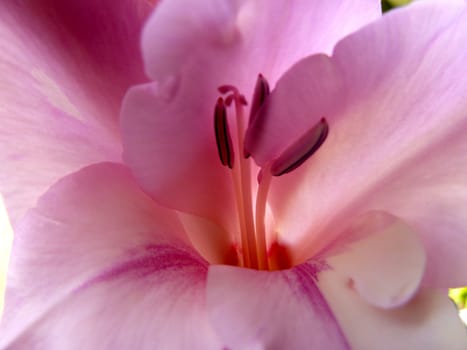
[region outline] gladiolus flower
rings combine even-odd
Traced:
[[[151,348],[174,349],[415,349],[464,348],[466,332],[444,290],[467,282],[465,266],[467,196],[464,130],[467,126],[467,80],[461,76],[467,56],[467,6],[463,1],[419,3],[379,18],[379,1],[232,1],[202,0],[193,5],[175,1],[161,2],[147,20],[142,33],[142,51],[145,71],[151,82],[131,87],[123,101],[120,118],[122,146],[113,128],[112,109],[94,110],[99,103],[97,88],[72,100],[66,97],[75,85],[55,70],[22,73],[39,80],[48,101],[38,113],[63,120],[63,115],[73,116],[61,140],[45,138],[47,146],[67,142],[65,148],[51,149],[60,154],[78,144],[76,159],[54,169],[28,196],[22,207],[8,181],[4,190],[7,206],[23,213],[50,181],[60,177],[15,224],[15,240],[9,271],[5,308],[0,333],[0,347],[42,349]],[[140,78],[136,58],[136,70],[101,93],[115,102],[124,87]],[[21,152],[14,156],[11,136],[2,131],[0,141],[5,143],[5,164],[22,164]],[[13,51],[46,54],[45,50],[9,43]],[[120,24],[125,28],[137,28],[145,14],[132,11],[135,22]],[[20,104],[10,119],[28,120]],[[11,29],[6,21],[5,34],[24,36],[24,29]],[[24,170],[42,165],[32,156]],[[25,150],[39,152],[36,141],[25,145]],[[12,15],[21,7],[2,5]],[[117,66],[109,66],[109,77],[114,78]],[[58,52],[69,58],[58,40]],[[117,33],[128,39],[131,30]],[[119,162],[118,150],[123,149],[123,163]],[[125,49],[126,39],[114,46]],[[81,81],[96,83],[92,75]],[[17,73],[7,69],[12,82]]]

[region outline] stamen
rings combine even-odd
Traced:
[[[284,151],[281,155],[272,162],[271,169],[271,174],[274,176],[280,176],[290,172],[298,167],[302,164],[312,155],[317,151],[327,138],[329,130],[329,126],[325,118],[322,118],[320,122],[308,131],[301,137]]]
[[[256,202],[255,218],[256,232],[256,243],[258,251],[258,263],[260,270],[264,270],[269,269],[267,254],[265,221],[266,211],[267,198],[272,176],[271,175],[270,171],[267,167],[259,171],[258,178],[258,188]]]
[[[244,257],[246,267],[258,268],[257,250],[256,248],[255,231],[252,204],[251,176],[250,163],[241,157],[238,162],[233,167],[233,177],[240,228],[242,249],[242,254]],[[244,125],[244,119],[243,106],[248,105],[245,97],[241,95],[236,87],[231,85],[222,85],[217,90],[222,94],[229,94],[222,102],[223,109],[219,108],[219,116],[226,109],[226,105],[234,103],[236,118],[236,124],[237,136],[235,146],[236,153],[243,150],[245,128]],[[228,148],[232,151],[232,145],[230,141]],[[219,148],[219,155],[224,148]],[[216,128],[216,138],[218,132]]]
[[[223,98],[220,97],[217,102],[215,107],[214,116],[214,126],[217,145],[218,151],[219,156],[222,164],[227,166],[231,169],[233,168],[234,160],[234,153],[229,128],[227,121],[227,114],[226,109]]]
[[[253,96],[252,101],[249,118],[249,122],[248,126],[251,126],[255,120],[258,114],[259,109],[261,108],[270,94],[270,90],[269,85],[267,81],[262,74],[259,74],[257,79]],[[249,158],[250,154],[245,148],[243,151],[245,158]]]
[[[279,243],[278,238],[267,240],[271,245],[268,250],[266,239],[266,222],[273,219],[266,216],[269,189],[273,176],[279,176],[287,173],[297,168],[319,149],[326,139],[329,131],[329,126],[324,118],[316,125],[301,136],[298,140],[294,142],[278,157],[261,168],[257,176],[258,182],[256,193],[256,202],[253,201],[252,174],[253,162],[247,158],[251,155],[244,149],[246,131],[244,113],[247,102],[245,98],[234,85],[222,85],[217,90],[224,96],[219,98],[215,106],[214,119],[214,125],[219,156],[222,163],[232,169],[232,180],[238,217],[238,232],[235,239],[236,243],[229,250],[225,252],[224,263],[262,270],[274,270],[292,267],[292,261],[289,249],[283,244]],[[264,112],[264,106],[270,94],[269,84],[263,76],[259,73],[256,84],[249,116],[248,127],[261,123],[259,119]],[[234,121],[237,134],[232,143],[227,116],[227,108],[230,104],[234,107],[236,117]],[[234,161],[234,154],[244,153],[245,157],[239,157]],[[272,222],[268,227],[275,226]]]

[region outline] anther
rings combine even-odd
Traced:
[[[309,130],[290,146],[277,158],[271,163],[271,174],[274,176],[280,176],[290,172],[298,167],[302,164],[312,155],[317,151],[327,138],[329,130],[329,126],[325,118],[322,118],[319,123]]]
[[[267,81],[262,74],[259,74],[257,79],[253,96],[252,101],[249,118],[249,126],[253,123],[259,110],[265,102],[267,98],[270,94],[270,90],[269,85]]]
[[[249,127],[254,122],[258,114],[258,112],[265,102],[267,98],[270,94],[270,90],[269,85],[267,81],[262,74],[259,74],[256,83],[253,95],[249,118]],[[247,158],[250,156],[250,153],[244,148],[244,157]]]
[[[233,168],[234,160],[234,156],[231,138],[229,128],[227,121],[227,116],[226,107],[223,98],[219,97],[216,104],[214,114],[214,126],[217,145],[218,151],[219,156],[222,164],[227,166],[231,169]]]

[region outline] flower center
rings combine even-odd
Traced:
[[[226,254],[225,263],[261,270],[270,270],[285,269],[292,266],[291,255],[289,250],[285,245],[280,243],[277,237],[270,241],[268,247],[266,237],[266,214],[268,193],[273,176],[281,176],[292,171],[301,165],[314,153],[318,150],[327,137],[329,128],[325,118],[295,141],[277,157],[259,169],[252,161],[249,153],[244,146],[244,140],[247,129],[245,125],[245,109],[247,105],[247,100],[234,85],[224,85],[217,88],[224,97],[218,97],[214,111],[214,127],[219,157],[223,165],[231,170],[240,233],[235,236],[239,243],[233,245],[231,250]],[[249,117],[248,128],[255,122],[262,122],[267,118],[262,107],[270,96],[268,81],[259,73],[252,99]],[[232,142],[227,114],[227,108],[233,104],[235,116],[236,136]],[[255,199],[253,195],[253,185],[255,177],[257,181]],[[258,170],[257,174],[253,177],[253,169]]]

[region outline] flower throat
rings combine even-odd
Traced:
[[[329,131],[329,126],[324,118],[316,125],[305,133],[288,147],[276,158],[272,160],[260,169],[257,175],[258,186],[256,192],[255,208],[253,208],[252,167],[252,162],[249,151],[245,148],[245,136],[249,127],[255,123],[263,123],[267,117],[265,108],[261,108],[266,102],[270,94],[269,84],[263,76],[259,74],[256,83],[249,115],[248,126],[245,126],[245,110],[248,102],[235,86],[227,85],[220,86],[218,90],[223,97],[219,97],[214,108],[214,127],[218,152],[221,163],[231,169],[234,192],[240,232],[235,238],[238,243],[226,254],[225,263],[260,270],[272,270],[285,269],[292,266],[291,256],[288,249],[276,239],[267,248],[266,235],[266,208],[269,189],[273,176],[281,176],[294,170],[302,164],[319,149],[326,139]],[[233,105],[235,114],[236,134],[232,141],[227,114],[227,107]],[[256,139],[262,135],[253,135]]]

